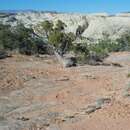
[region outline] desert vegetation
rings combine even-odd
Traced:
[[[123,35],[118,39],[114,41],[108,38],[110,37],[106,35],[105,34],[103,40],[99,39],[97,43],[88,44],[87,42],[81,43],[77,43],[74,41],[78,38],[83,39],[82,34],[84,30],[84,28],[79,25],[77,29],[75,34],[71,32],[67,33],[65,32],[66,24],[60,20],[58,20],[55,24],[51,21],[46,20],[46,21],[40,23],[37,27],[40,27],[43,32],[44,37],[37,35],[32,28],[27,28],[21,23],[14,27],[12,27],[9,25],[0,24],[0,50],[9,51],[19,52],[19,53],[28,55],[41,54],[53,54],[54,50],[58,52],[59,55],[63,56],[64,54],[71,53],[75,54],[78,63],[85,63],[92,64],[95,62],[102,62],[102,60],[106,57],[107,57],[110,52],[126,51],[130,51],[130,34],[128,33],[127,33]]]
[[[10,25],[6,25],[0,24],[0,50],[5,51],[9,51],[18,52],[22,54],[30,55],[35,54],[44,54],[48,53],[47,49],[46,44],[44,41],[37,37],[35,33],[34,33],[32,29],[26,28],[23,24],[19,24],[15,27],[12,28]]]

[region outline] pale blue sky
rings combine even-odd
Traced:
[[[125,12],[130,11],[130,0],[0,0],[0,10],[24,10],[28,9],[48,11],[68,12],[82,12],[86,13],[97,12],[103,12],[112,13]]]

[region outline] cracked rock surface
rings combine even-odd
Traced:
[[[130,53],[126,52],[122,52],[118,53],[112,53],[104,62],[110,63],[114,62],[118,63],[122,65],[122,67],[112,66],[105,66],[101,65],[97,66],[92,66],[88,65],[69,68],[62,68],[56,61],[55,57],[49,56],[43,59],[31,56],[13,55],[12,57],[0,60],[0,130],[96,130],[128,130],[130,127],[130,99],[126,96],[123,95],[124,91],[125,90],[129,91],[126,88],[130,82],[130,78],[127,76],[130,71]]]

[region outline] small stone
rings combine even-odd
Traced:
[[[22,117],[21,118],[17,118],[17,120],[26,121],[30,120],[28,119],[30,118]]]
[[[92,105],[88,106],[85,112],[85,113],[89,114],[96,111],[96,106]]]

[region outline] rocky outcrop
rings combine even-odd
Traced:
[[[120,63],[123,67],[107,66],[89,66],[89,65],[70,68],[61,68],[59,64],[57,64],[54,56],[44,57],[43,59],[32,56],[15,55],[14,54],[12,58],[8,58],[0,61],[0,130],[77,130],[82,130],[87,128],[90,130],[112,130],[129,130],[130,126],[129,122],[130,118],[130,90],[129,83],[130,79],[126,76],[129,74],[130,67],[130,53],[126,52],[120,52],[116,53],[111,53],[109,57],[106,59],[106,63]],[[121,124],[124,120],[125,124]],[[125,127],[126,123],[129,127]],[[73,124],[76,127],[72,127]],[[114,124],[115,128],[113,129]]]
[[[115,15],[109,15],[105,13],[86,14],[74,14],[70,13],[66,14],[67,13],[63,13],[39,12],[33,12],[29,11],[27,12],[20,12],[16,14],[11,15],[5,15],[1,17],[0,21],[11,24],[11,25],[15,25],[19,22],[23,22],[28,27],[36,25],[40,22],[44,21],[45,20],[50,20],[54,22],[54,23],[58,20],[62,20],[67,26],[65,29],[66,32],[71,32],[76,33],[76,29],[77,29],[79,25],[83,27],[87,25],[87,29],[86,27],[82,35],[83,36],[89,39],[100,39],[106,35],[113,39],[115,39],[119,37],[126,32],[128,32],[130,29],[130,13],[122,13]]]

